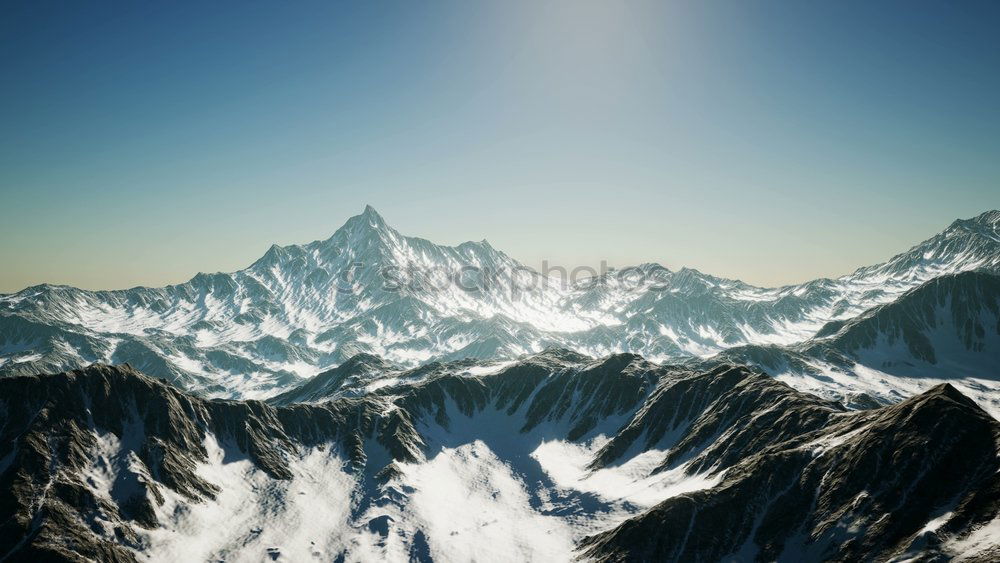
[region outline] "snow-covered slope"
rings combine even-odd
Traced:
[[[955,222],[944,232],[885,263],[838,278],[773,289],[760,288],[687,269],[672,272],[654,263],[606,274],[585,287],[570,286],[530,271],[484,241],[449,247],[397,233],[370,206],[324,241],[272,248],[252,266],[234,273],[199,274],[187,283],[167,287],[93,292],[62,286],[40,285],[0,298],[0,374],[29,374],[81,367],[93,362],[129,363],[143,371],[213,397],[267,397],[284,391],[360,353],[374,354],[403,367],[470,357],[508,360],[556,345],[594,356],[629,351],[660,361],[709,356],[740,345],[795,344],[809,339],[830,321],[847,320],[939,275],[971,270],[997,271],[1000,266],[1000,212],[991,211],[973,219]]]
[[[998,423],[953,389],[942,387],[893,407],[855,413],[743,367],[723,366],[704,372],[662,367],[627,353],[596,360],[555,349],[508,365],[442,364],[356,397],[352,388],[382,379],[375,357],[358,358],[339,389],[330,380],[330,400],[288,406],[199,399],[125,367],[96,366],[65,374],[0,378],[0,557],[14,561],[267,561],[570,561],[584,552],[598,559],[692,560],[691,551],[712,559],[744,549],[774,557],[810,553],[817,559],[871,559],[906,550],[913,556],[995,553],[1000,542],[982,530],[998,516]]]

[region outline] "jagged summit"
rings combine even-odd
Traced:
[[[996,231],[1000,226],[1000,210],[991,210],[982,213],[972,218],[966,219],[960,219],[953,222],[949,229],[975,226],[990,229]]]
[[[342,366],[356,366],[369,365],[389,368],[391,365],[378,355],[363,352],[355,355],[348,359]]]
[[[967,410],[988,418],[989,416],[978,404],[960,391],[950,383],[942,383],[909,400],[912,401],[930,402],[937,401],[945,401],[956,404],[959,408]]]
[[[973,218],[955,221],[947,229],[883,264],[861,268],[849,277],[862,282],[911,281],[923,282],[940,275],[975,269],[997,272],[1000,267],[1000,232],[998,228],[999,211],[988,211]]]
[[[349,218],[339,230],[358,231],[368,230],[369,231],[387,231],[392,229],[381,215],[370,205],[366,205],[362,213]]]

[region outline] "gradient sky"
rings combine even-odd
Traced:
[[[501,2],[197,2],[4,2],[0,29],[0,293],[43,282],[107,289],[181,282],[200,271],[229,271],[247,266],[270,246],[325,238],[369,202],[399,231],[448,244],[484,238],[529,265],[661,262],[769,286],[837,275],[890,257],[960,219],[1000,206],[1000,2],[609,2],[505,0]]]

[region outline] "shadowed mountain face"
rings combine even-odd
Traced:
[[[299,246],[274,247],[247,269],[232,273],[199,274],[187,283],[167,287],[93,292],[62,286],[41,285],[0,297],[0,374],[12,375],[59,371],[98,362],[125,363],[203,395],[235,398],[273,396],[300,385],[304,378],[337,366],[360,353],[375,354],[402,368],[469,357],[506,361],[556,345],[594,356],[627,351],[661,362],[708,356],[742,345],[793,345],[837,328],[829,322],[845,322],[936,277],[971,270],[996,273],[1000,260],[1000,211],[953,223],[947,230],[883,264],[864,268],[844,277],[773,289],[759,288],[685,269],[674,272],[650,264],[605,275],[585,287],[568,287],[528,270],[484,241],[447,247],[397,233],[370,207],[326,239]]]
[[[825,327],[807,351],[834,350],[853,357],[862,358],[881,352],[887,355],[894,354],[886,348],[897,348],[895,355],[934,365],[945,362],[958,354],[980,354],[997,350],[1000,343],[1000,276],[979,272],[967,272],[936,278],[908,292],[892,303],[875,308],[851,320]]]
[[[600,561],[714,561],[732,557],[742,561],[883,560],[894,558],[945,559],[957,554],[988,562],[1000,555],[1000,537],[991,534],[1000,505],[1000,478],[997,471],[999,424],[951,386],[945,384],[891,407],[836,417],[824,427],[763,448],[732,467],[716,487],[671,498],[643,514],[583,542],[586,555]],[[960,541],[951,537],[959,529],[976,530]],[[963,545],[977,544],[982,550],[976,553],[963,552]]]
[[[909,394],[918,393],[943,382],[949,382],[974,399],[995,416],[1000,412],[1000,276],[983,272],[966,272],[941,276],[907,292],[892,302],[872,309],[850,320],[830,323],[813,338],[797,345],[781,347],[744,346],[725,351],[712,361],[755,365],[795,387],[849,403],[861,394],[885,404],[897,402]]]
[[[746,367],[721,365],[706,371],[657,365],[629,353],[594,360],[570,351],[552,350],[514,362],[451,361],[403,371],[374,356],[359,356],[268,403],[204,400],[124,367],[96,366],[63,374],[0,378],[0,556],[14,561],[257,560],[568,560],[579,556],[607,560],[716,560],[731,554],[747,560],[858,559],[963,555],[990,560],[1000,541],[991,535],[998,513],[998,423],[953,387],[940,386],[890,407],[857,412],[797,390]]]

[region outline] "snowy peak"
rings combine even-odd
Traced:
[[[521,266],[505,254],[495,249],[484,240],[480,242],[466,242],[454,247],[435,244],[425,239],[403,235],[389,225],[377,211],[369,205],[361,214],[351,217],[328,239],[311,243],[302,247],[305,252],[314,254],[323,262],[343,262],[345,257],[352,259],[355,266],[364,268],[379,267],[412,268],[451,270],[471,267],[475,268],[498,267],[509,268]]]
[[[338,233],[344,231],[353,235],[358,235],[363,236],[368,235],[399,234],[389,226],[381,215],[371,205],[367,205],[361,214],[350,217],[340,229],[338,229]]]
[[[948,230],[964,229],[978,234],[995,235],[1000,231],[1000,210],[990,210],[970,219],[961,219],[957,220],[950,226]]]
[[[940,275],[976,269],[1000,272],[1000,211],[989,211],[973,218],[955,221],[946,230],[882,264],[859,269],[850,277],[855,279],[882,280],[888,278],[919,283]]]
[[[374,207],[369,204],[366,204],[364,210],[360,216],[369,218],[370,220],[377,221],[381,221],[383,220],[380,214],[376,211]]]
[[[1000,211],[992,210],[981,214],[973,218],[955,221],[940,235],[944,240],[953,241],[951,249],[959,252],[963,250],[978,254],[991,250],[995,251],[1000,244]]]

